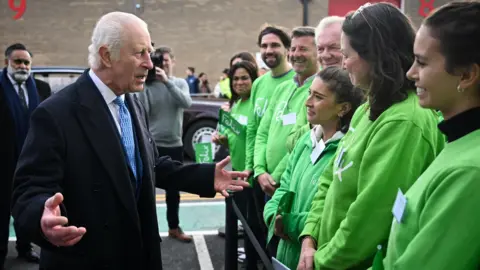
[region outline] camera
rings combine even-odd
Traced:
[[[150,56],[151,60],[153,64],[153,68],[148,71],[147,78],[147,82],[150,82],[155,80],[156,78],[156,71],[155,67],[159,67],[159,68],[163,69],[163,63],[164,59],[163,54],[158,54],[152,53]]]

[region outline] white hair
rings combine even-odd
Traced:
[[[111,58],[115,60],[119,58],[120,53],[120,49],[124,40],[123,36],[127,25],[132,24],[142,25],[148,32],[148,26],[143,20],[133,14],[122,12],[111,12],[102,16],[98,21],[93,31],[91,39],[91,43],[88,48],[89,53],[88,58],[88,63],[91,68],[99,68],[101,63],[99,51],[102,46],[106,46],[111,55]]]
[[[317,42],[319,34],[329,26],[336,23],[343,24],[345,18],[344,17],[336,16],[327,16],[321,20],[315,30],[315,42]]]

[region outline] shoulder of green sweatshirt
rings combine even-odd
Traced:
[[[313,80],[313,76],[306,80],[302,86],[298,86],[296,80],[292,79],[284,82],[277,87],[272,97],[275,101],[269,108],[265,117],[262,121],[258,130],[254,149],[255,153],[254,160],[254,165],[255,177],[265,172],[272,174],[275,170],[277,166],[287,154],[286,141],[288,134],[298,121],[302,121],[305,125],[307,120],[298,118],[299,111],[304,108],[304,104],[308,96],[308,90]],[[282,163],[283,170],[277,174],[277,178],[274,178],[275,181],[279,181],[287,162]]]
[[[391,221],[391,211],[398,189],[407,190],[426,169],[441,151],[446,143],[437,128],[438,119],[435,112],[419,107],[417,96],[411,91],[407,99],[391,106],[374,121],[369,120],[369,106],[365,104],[358,108],[352,120],[350,129],[341,142],[329,174],[324,173],[321,178],[326,178],[324,182],[332,182],[327,190],[322,190],[323,194],[317,194],[324,202],[312,202],[311,212],[323,212],[322,218],[308,216],[302,235],[312,235],[317,240],[318,248],[315,257],[315,266],[321,268],[346,269],[356,265],[360,265],[374,257],[379,243],[383,245],[387,242]]]
[[[343,134],[339,132],[330,140],[325,143],[325,147],[316,158],[316,154],[313,142],[311,132],[306,133],[299,140],[291,154],[289,155],[287,168],[281,178],[281,182],[280,186],[275,192],[271,200],[269,200],[265,206],[264,213],[264,219],[268,227],[273,225],[279,204],[284,194],[290,191],[294,192],[295,194],[289,213],[283,214],[282,218],[285,231],[291,240],[287,241],[281,239],[277,252],[277,259],[286,265],[291,269],[296,269],[300,255],[301,245],[298,238],[303,229],[306,217],[309,211],[312,199],[317,189],[317,182],[320,175],[333,157],[341,138]],[[312,163],[312,153],[314,153],[313,157],[314,161]]]
[[[243,171],[245,168],[245,158],[246,144],[245,131],[243,134],[237,135],[226,127],[222,133],[227,137],[232,166],[235,170],[239,171]],[[248,122],[251,117],[251,108],[249,100],[244,101],[240,100],[233,105],[230,113],[233,118],[240,124],[246,128]]]
[[[399,220],[394,218],[388,244],[387,253],[384,264],[387,269],[477,269],[480,250],[480,231],[477,226],[480,222],[480,216],[478,210],[480,203],[478,192],[480,188],[480,129],[448,144],[441,153],[410,189],[405,193],[406,201],[403,214]]]
[[[253,170],[253,162],[255,138],[261,120],[271,102],[270,97],[278,85],[293,78],[295,74],[292,68],[289,72],[277,77],[272,77],[271,71],[256,79],[252,86],[250,101],[252,110],[253,111],[251,119],[247,127],[247,140],[246,169]]]

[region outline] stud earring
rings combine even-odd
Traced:
[[[459,86],[457,86],[457,91],[460,93],[462,93],[466,90],[464,89]]]

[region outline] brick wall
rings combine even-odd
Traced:
[[[166,44],[174,48],[177,56],[176,75],[183,77],[185,68],[190,65],[196,67],[198,73],[203,71],[210,75],[211,80],[215,81],[224,67],[228,66],[228,59],[236,52],[244,49],[253,53],[257,52],[256,39],[260,26],[266,22],[282,25],[289,28],[302,24],[302,6],[299,0],[136,0],[144,5],[144,12],[140,15],[149,25],[152,39],[157,45]],[[28,8],[20,20],[12,20],[14,12],[9,9],[7,0],[0,4],[0,32],[4,34],[0,43],[2,51],[8,45],[14,42],[23,42],[33,51],[35,65],[75,65],[86,66],[87,49],[91,32],[96,21],[102,14],[116,10],[133,12],[135,0],[25,0]],[[328,12],[328,0],[312,0],[309,13],[310,25],[315,26]],[[418,26],[421,20],[418,11],[420,0],[404,0],[405,10]],[[444,0],[435,0],[435,6],[448,2]]]
[[[227,67],[231,55],[243,49],[254,53],[259,50],[256,45],[256,39],[260,26],[266,22],[282,25],[289,28],[300,25],[302,21],[302,6],[298,0],[144,0],[145,9],[141,16],[149,25],[152,39],[157,45],[166,44],[174,48],[177,59],[176,75],[184,77],[186,66],[195,66],[198,73],[203,71],[210,75],[211,80],[215,82],[223,68]],[[23,42],[33,51],[35,65],[87,65],[87,51],[91,32],[97,19],[103,14],[114,10],[133,11],[134,0],[27,0],[27,10],[21,19],[14,21],[12,17],[14,13],[8,7],[6,1],[0,4],[0,31],[4,34],[0,44],[3,51],[6,46],[14,42]],[[326,1],[315,0],[310,6],[310,21],[314,26],[327,12]]]

